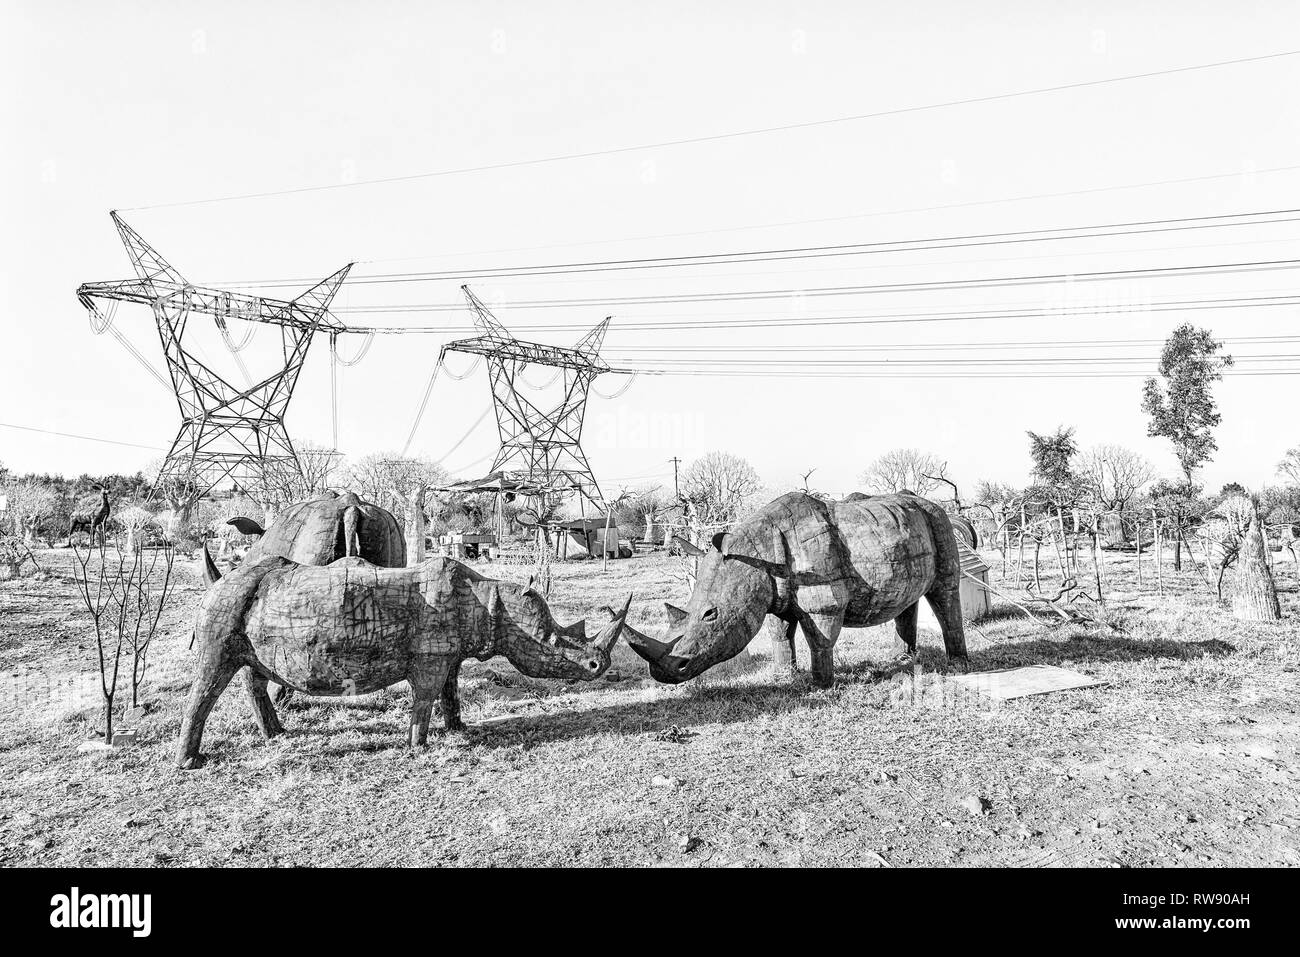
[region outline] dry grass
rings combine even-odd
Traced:
[[[891,627],[845,633],[838,649],[837,686],[827,691],[768,674],[764,646],[682,687],[655,686],[625,647],[607,677],[588,685],[526,679],[500,659],[466,668],[461,683],[469,729],[414,753],[401,746],[408,700],[402,687],[352,701],[299,700],[282,715],[290,733],[269,743],[258,737],[239,688],[224,696],[208,725],[205,768],[182,774],[171,762],[189,668],[189,618],[202,588],[188,567],[145,695],[155,703],[135,750],[76,751],[91,731],[93,707],[56,687],[90,668],[88,623],[75,604],[66,552],[38,555],[51,574],[0,584],[0,663],[11,686],[0,697],[0,862],[7,864],[384,864],[942,864],[1300,864],[1295,755],[1299,723],[1295,703],[1300,634],[1294,566],[1280,577],[1288,619],[1282,626],[1242,626],[1218,609],[1191,571],[1176,581],[1166,572],[1167,597],[1135,593],[1129,562],[1109,561],[1113,632],[1079,627],[1041,627],[1002,609],[969,632],[976,668],[1051,662],[1104,679],[1104,686],[994,705],[952,690],[937,635],[924,635],[920,674],[887,667],[897,647]],[[614,563],[603,577],[597,561],[554,566],[553,605],[564,621],[636,592],[632,624],[649,631],[661,626],[660,600],[684,598],[675,561],[652,555]],[[502,576],[526,578],[527,568],[505,568]]]

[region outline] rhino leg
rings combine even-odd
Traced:
[[[919,601],[900,613],[895,620],[896,631],[899,638],[904,643],[904,652],[899,655],[897,660],[902,663],[910,663],[916,654],[917,626],[919,607]]]
[[[279,720],[267,688],[268,678],[258,672],[250,665],[245,671],[245,683],[246,691],[254,712],[254,716],[259,729],[267,739],[283,733],[285,729]]]
[[[939,622],[948,660],[955,670],[965,672],[969,667],[965,638],[960,595],[957,587],[955,583],[949,585],[939,584],[925,596]]]
[[[443,726],[446,731],[455,731],[462,730],[464,726],[461,716],[461,705],[458,692],[458,683],[461,661],[454,661],[449,665],[446,677],[441,692],[440,704]]]
[[[177,763],[182,770],[198,768],[203,761],[200,751],[201,740],[207,718],[219,697],[244,662],[230,653],[223,643],[213,643],[204,646],[191,687],[182,722],[177,754]]]
[[[779,672],[791,672],[797,670],[797,661],[795,653],[795,635],[798,624],[796,620],[788,621],[770,615],[765,619],[764,630],[770,635],[772,659],[772,670]]]
[[[811,670],[814,684],[820,687],[828,687],[833,684],[834,676],[833,648],[843,624],[844,614],[841,610],[833,613],[806,613],[801,617],[800,625],[810,650],[812,666]]]
[[[435,701],[446,684],[450,663],[446,658],[429,658],[412,663],[408,676],[413,695],[411,722],[409,732],[409,743],[412,747],[426,745],[429,725]]]

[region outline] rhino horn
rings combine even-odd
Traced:
[[[203,573],[205,580],[209,586],[213,585],[221,578],[221,574],[216,565],[206,545],[202,544],[203,560]]]
[[[630,627],[624,627],[628,644],[643,659],[653,664],[657,663],[670,654],[680,638],[669,642],[663,642],[641,633]]]
[[[607,652],[611,650],[623,631],[632,598],[630,593],[621,611],[616,614],[609,608],[604,609],[610,614],[610,621],[598,634],[591,644],[596,649]]]

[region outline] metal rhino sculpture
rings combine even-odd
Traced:
[[[924,596],[939,620],[949,661],[964,671],[967,658],[959,589],[961,571],[953,529],[943,508],[911,493],[874,496],[856,495],[842,502],[827,502],[799,491],[781,496],[726,533],[715,534],[708,550],[686,545],[687,551],[700,556],[696,583],[686,610],[665,603],[670,625],[667,642],[628,630],[629,645],[650,664],[651,677],[666,683],[682,682],[743,651],[771,615],[783,625],[773,636],[774,664],[793,668],[795,628],[800,627],[810,648],[814,681],[824,687],[833,681],[833,648],[842,627],[866,627],[894,620],[908,657],[915,654],[918,602]]]
[[[587,639],[585,621],[564,627],[554,620],[544,599],[531,588],[488,579],[458,561],[438,557],[412,568],[382,569],[360,558],[345,558],[322,567],[302,565],[279,556],[263,556],[259,561],[239,567],[210,588],[199,607],[195,629],[198,646],[196,672],[183,717],[176,762],[186,770],[201,763],[200,743],[207,716],[236,672],[246,668],[246,687],[258,726],[267,738],[284,731],[267,691],[268,680],[314,696],[340,696],[376,691],[402,680],[410,681],[413,700],[409,739],[412,745],[425,744],[434,700],[440,696],[444,725],[449,730],[461,727],[458,676],[462,660],[502,655],[528,676],[593,680],[610,666],[610,651],[620,635],[632,597],[624,606],[593,639]]]
[[[291,505],[282,510],[268,529],[264,530],[257,522],[243,516],[230,519],[228,523],[244,534],[261,536],[244,555],[243,564],[253,564],[265,556],[280,556],[301,564],[324,565],[344,557],[358,556],[378,566],[398,568],[406,565],[406,545],[400,525],[390,512],[351,493],[328,492]],[[210,586],[222,576],[206,548],[204,552],[204,576]]]

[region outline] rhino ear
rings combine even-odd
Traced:
[[[782,577],[812,576],[816,578],[836,577],[844,573],[842,555],[832,513],[824,501],[796,491],[780,497],[728,531],[718,542],[718,549],[725,558],[733,558],[762,566]]]
[[[504,604],[500,594],[499,583],[494,581],[490,585],[485,596],[484,605],[491,620],[496,621],[501,617],[504,609]]]
[[[702,549],[695,545],[687,539],[675,536],[670,541],[670,551],[674,543],[681,553],[691,557],[701,557],[704,553]]]
[[[791,563],[788,549],[781,529],[766,523],[739,525],[729,533],[714,535],[713,546],[726,558],[734,558],[777,568],[788,571]]]

